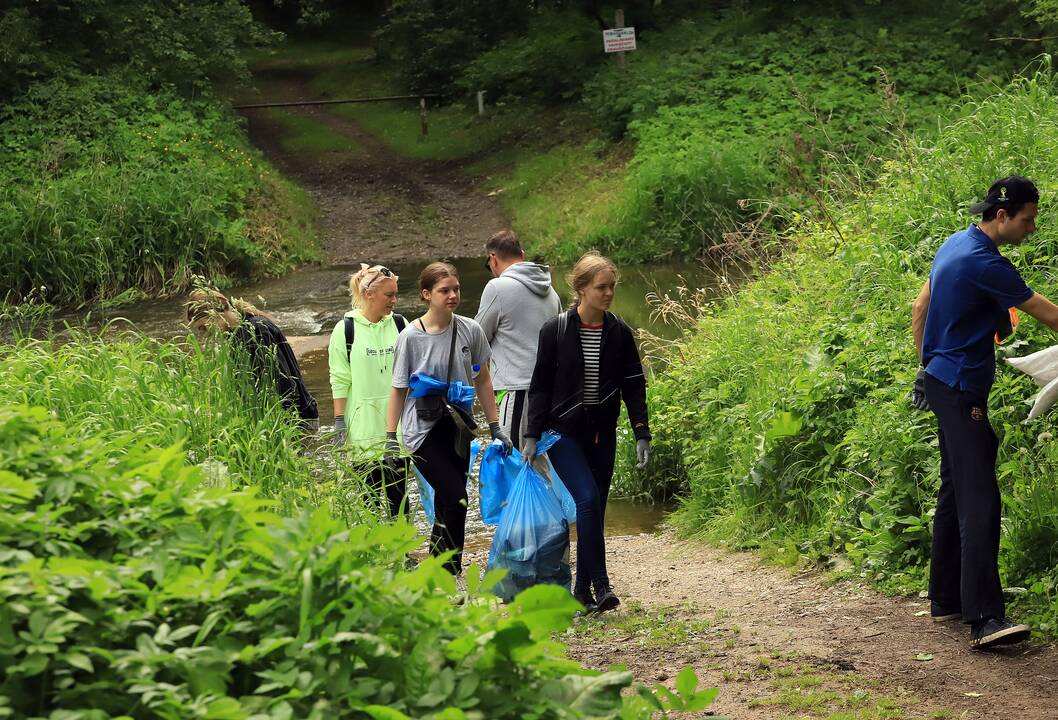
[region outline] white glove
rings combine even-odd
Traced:
[[[651,443],[649,439],[639,439],[636,443],[636,456],[637,460],[636,467],[642,469],[648,465],[651,455]]]

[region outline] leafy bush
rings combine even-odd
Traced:
[[[504,617],[488,603],[451,604],[454,583],[435,558],[426,560],[411,574],[401,571],[404,554],[420,544],[414,529],[404,523],[346,526],[322,511],[282,519],[252,492],[204,487],[201,472],[184,464],[179,447],[155,450],[129,436],[103,439],[70,432],[41,408],[0,408],[0,457],[5,468],[1,494],[9,511],[0,522],[0,659],[6,670],[0,689],[0,712],[22,716],[209,718],[441,717],[446,718],[615,717],[622,705],[620,690],[631,681],[630,672],[602,674],[578,669],[548,638],[568,625],[577,603],[561,588],[541,585],[519,596]]]
[[[764,7],[744,17],[703,15],[682,19],[660,33],[645,33],[624,69],[607,65],[585,87],[585,99],[603,128],[616,138],[627,132],[638,142],[627,194],[606,228],[598,234],[597,242],[634,261],[666,254],[698,254],[750,216],[737,202],[746,199],[803,208],[814,203],[809,190],[829,169],[828,159],[861,162],[889,144],[889,135],[906,127],[929,129],[974,79],[1009,77],[1026,54],[1016,46],[983,47],[957,25],[951,12],[912,13],[893,26],[873,15],[841,19],[806,6],[795,17],[778,20]]]
[[[600,34],[597,25],[585,16],[568,13],[540,13],[533,17],[524,35],[508,38],[496,47],[481,54],[468,65],[455,83],[467,96],[484,89],[491,102],[517,100],[553,103],[570,100],[578,96],[581,88],[602,58]]]
[[[653,472],[659,487],[681,484],[688,496],[676,519],[684,529],[700,529],[743,546],[764,546],[788,558],[828,563],[845,554],[862,574],[895,591],[920,590],[929,556],[929,530],[938,478],[934,418],[911,409],[907,398],[917,365],[910,332],[910,303],[927,274],[933,256],[942,240],[971,221],[964,211],[998,177],[1017,172],[1033,177],[1044,189],[1058,182],[1051,158],[1058,149],[1058,85],[1049,70],[956,110],[960,119],[942,129],[936,139],[902,144],[897,158],[886,165],[876,187],[848,199],[844,207],[832,209],[845,239],[804,219],[788,232],[790,250],[773,271],[704,315],[651,388],[651,406],[659,461]],[[1034,387],[1029,379],[1001,365],[993,392],[991,418],[1001,438],[999,472],[1005,512],[1000,569],[1007,585],[1025,588],[1012,601],[1051,635],[1058,630],[1058,538],[1053,521],[1058,496],[1050,480],[1058,470],[1053,418],[1022,425]],[[1007,251],[1035,289],[1053,295],[1053,281],[1046,269],[1058,252],[1054,211],[1044,204],[1036,238],[1022,249]],[[1025,354],[1055,342],[1051,334],[1029,319],[1005,352]]]
[[[207,89],[211,81],[246,78],[246,65],[240,51],[247,46],[273,42],[276,36],[255,22],[247,3],[240,0],[187,0],[177,5],[166,2],[116,2],[101,0],[82,0],[72,3],[43,3],[32,0],[7,0],[0,22],[0,97],[9,97],[34,83],[80,70],[91,72],[113,68],[128,68],[155,85],[172,84],[186,91]]]
[[[187,288],[192,274],[239,275],[277,273],[315,256],[308,198],[280,178],[248,144],[233,116],[207,101],[186,101],[164,91],[150,96],[142,84],[125,76],[75,76],[39,83],[0,113],[0,292],[23,294],[44,284],[52,302],[67,303],[116,295],[133,286],[150,293],[173,293]]]

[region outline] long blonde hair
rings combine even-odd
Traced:
[[[384,266],[380,265],[369,266],[365,263],[361,263],[360,270],[351,275],[349,281],[349,289],[352,307],[356,309],[362,309],[366,303],[365,292],[375,284],[381,278],[389,278],[395,281],[400,280],[397,275]]]
[[[580,300],[579,293],[589,286],[596,275],[601,271],[608,270],[614,274],[616,282],[620,280],[620,274],[615,264],[608,258],[595,251],[590,251],[582,256],[568,273],[566,277],[567,284],[572,293],[571,308],[578,307]]]
[[[268,315],[247,301],[240,298],[229,298],[215,289],[207,288],[199,288],[192,291],[189,295],[185,306],[188,324],[200,319],[233,310],[243,317],[252,316],[259,316],[271,319]]]

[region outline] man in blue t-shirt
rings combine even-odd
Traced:
[[[1010,308],[1018,308],[1058,331],[1058,307],[1028,287],[1010,261],[998,252],[998,245],[1020,245],[1035,229],[1039,192],[1028,178],[1012,176],[993,182],[984,200],[969,209],[982,215],[982,221],[950,236],[938,251],[928,280],[913,305],[913,334],[922,365],[911,398],[917,408],[932,409],[938,420],[941,483],[934,520],[929,592],[933,620],[941,622],[960,618],[971,627],[971,644],[974,649],[1019,642],[1030,636],[1028,626],[1007,622],[998,569],[1001,506],[995,467],[999,442],[988,419],[987,401],[995,373],[994,336],[1010,334]]]

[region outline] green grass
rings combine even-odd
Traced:
[[[271,108],[266,110],[268,118],[282,126],[283,132],[280,142],[284,150],[293,153],[310,153],[315,154],[338,153],[354,154],[363,152],[363,148],[354,140],[330,128],[324,123],[313,118],[293,111],[277,108]]]
[[[687,608],[675,607],[647,610],[638,602],[632,601],[620,613],[610,616],[590,616],[575,625],[571,633],[586,642],[601,641],[614,637],[631,638],[642,646],[656,648],[671,648],[685,646],[690,642],[700,640],[700,636],[714,627],[716,619],[686,618]]]
[[[467,169],[470,173],[482,177],[485,187],[497,194],[502,205],[531,253],[555,262],[572,262],[587,249],[594,246],[600,231],[608,222],[625,186],[626,163],[623,151],[611,148],[582,131],[579,142],[566,142],[544,149],[528,145],[518,145],[488,157]]]
[[[924,589],[939,461],[934,417],[912,410],[907,398],[917,365],[909,329],[909,307],[943,238],[972,221],[965,208],[997,178],[1012,172],[1027,174],[1045,188],[1058,184],[1053,164],[1046,159],[1058,152],[1058,87],[1048,70],[955,110],[961,119],[942,128],[935,140],[906,140],[876,183],[829,209],[843,233],[806,217],[786,235],[787,254],[764,276],[728,300],[708,308],[651,386],[651,419],[656,438],[652,482],[661,489],[679,485],[687,498],[673,519],[685,531],[743,547],[760,548],[782,561],[825,565],[838,554],[848,557],[858,576],[876,581],[885,590],[914,593]],[[1050,480],[1058,471],[1058,444],[1037,437],[1054,429],[1055,415],[1025,425],[1026,399],[1036,391],[1030,379],[1000,364],[989,413],[1001,439],[998,466],[1004,513],[1000,571],[1005,585],[1026,588],[1010,600],[1010,614],[1033,623],[1048,637],[1058,631],[1058,533],[1053,522],[1058,494]],[[1050,270],[1058,253],[1055,208],[1044,202],[1035,238],[1009,255],[1034,289],[1053,297],[1056,287]],[[1002,352],[1026,354],[1054,343],[1054,335],[1030,319],[1019,328],[1016,347],[1008,344]]]
[[[335,106],[331,111],[340,116],[355,121],[399,154],[412,158],[436,160],[460,159],[485,150],[530,123],[523,114],[490,107],[485,116],[479,116],[468,98],[446,98],[446,104],[439,105],[437,100],[427,100],[427,136],[422,136],[419,104],[417,99]],[[315,74],[309,85],[314,96],[332,98],[382,97],[409,94],[397,78],[395,68],[371,58],[350,61],[324,62],[314,66]]]

